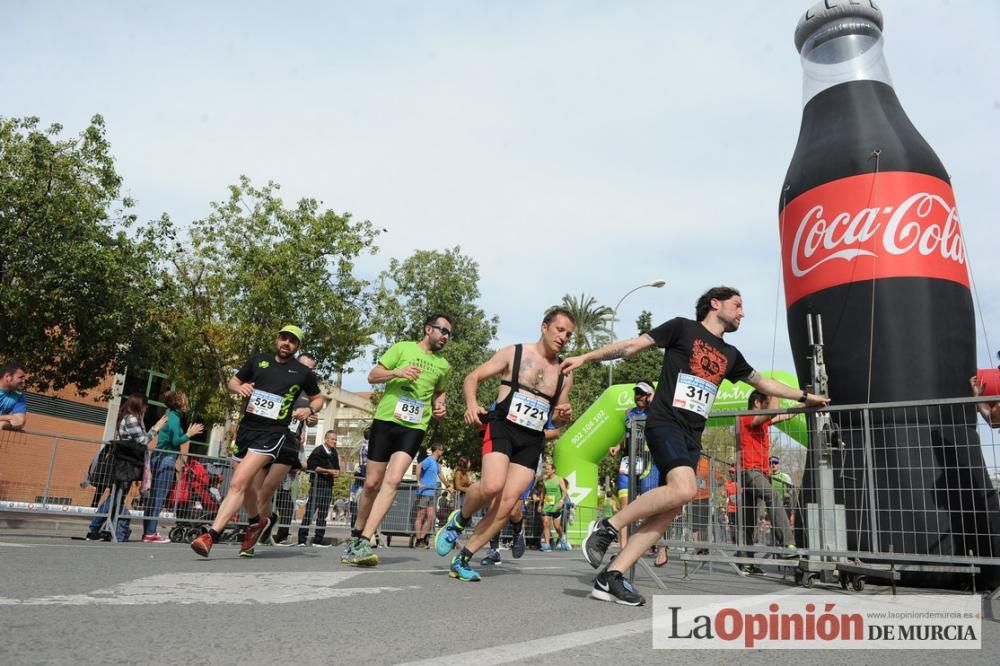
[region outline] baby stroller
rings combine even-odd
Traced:
[[[176,507],[176,524],[169,534],[170,541],[190,543],[210,527],[220,504],[211,492],[212,477],[201,462],[190,457],[167,497],[167,504]]]

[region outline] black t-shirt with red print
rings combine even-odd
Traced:
[[[702,432],[717,391],[723,379],[737,381],[747,379],[754,371],[737,349],[709,331],[701,323],[679,317],[664,323],[648,332],[658,347],[664,348],[665,353],[659,384],[648,410],[647,427],[659,425],[677,425],[696,436]]]

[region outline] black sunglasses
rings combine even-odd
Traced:
[[[437,325],[432,324],[428,324],[428,326],[439,331],[443,335],[451,337],[452,332],[449,328]]]

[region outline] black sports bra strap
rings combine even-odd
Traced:
[[[519,380],[519,376],[522,354],[522,344],[514,344],[514,355],[511,373],[511,380],[501,380],[501,384],[511,387],[514,392],[520,389]]]

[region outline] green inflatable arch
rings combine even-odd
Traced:
[[[622,440],[625,434],[624,419],[625,413],[634,406],[633,391],[634,383],[612,385],[577,419],[554,444],[553,461],[557,474],[566,479],[571,499],[576,506],[578,519],[567,530],[568,538],[578,544],[585,537],[590,523],[597,514],[599,489],[598,466],[610,448]],[[752,387],[746,384],[723,381],[713,406],[712,416],[708,422],[709,426],[733,425],[735,417],[725,417],[721,412],[745,410]],[[805,446],[807,442],[806,424],[803,415],[776,425],[791,438]],[[781,371],[761,373],[794,387],[799,387],[795,375]],[[797,406],[795,401],[783,400],[782,407]]]

